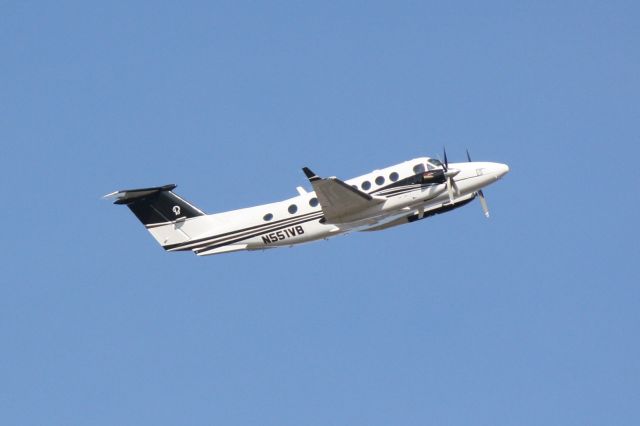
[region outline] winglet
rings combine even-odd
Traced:
[[[321,180],[321,178],[319,177],[312,171],[307,167],[303,167],[303,171],[310,182]]]

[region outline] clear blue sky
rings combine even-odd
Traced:
[[[0,423],[4,425],[571,425],[639,425],[640,419],[640,288],[638,231],[640,132],[640,6],[635,1],[425,2],[130,2],[4,2],[0,3],[0,133],[4,223],[0,253]],[[439,154],[445,144],[451,160],[462,160],[467,147],[475,159],[509,163],[512,173],[486,192],[493,218],[485,221],[478,202],[445,215],[379,233],[359,234],[295,248],[203,258],[163,252],[128,210],[99,199],[104,194],[122,188],[177,183],[179,193],[210,213],[288,198],[306,181],[300,169],[305,164],[321,174],[347,178],[418,156]]]

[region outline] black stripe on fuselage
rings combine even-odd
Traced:
[[[397,187],[391,188],[385,188],[376,190],[372,192],[371,191],[371,195],[384,195],[388,193],[392,193],[398,191],[407,189],[412,188],[418,188],[422,185],[418,184],[414,184],[410,185],[405,185]]]
[[[418,188],[411,188],[399,189],[398,191],[386,193],[387,194],[378,194],[380,195],[388,197],[386,198],[391,198],[409,193],[415,191],[422,189],[428,188],[428,187],[436,185],[441,185],[439,184],[434,183],[430,183],[428,184],[422,185]],[[457,183],[474,178],[476,176],[470,176],[472,177],[467,177],[459,179],[455,181]]]
[[[323,218],[323,214],[318,214],[318,215],[306,218],[291,222],[283,223],[277,226],[259,230],[246,232],[232,236],[220,239],[212,240],[205,243],[198,244],[197,246],[187,248],[190,250],[194,250],[197,252],[234,243],[277,231]]]
[[[262,230],[248,234],[249,235],[238,236],[238,238],[232,237],[215,242],[211,241],[205,244],[206,245],[201,244],[195,247],[191,247],[184,250],[192,250],[196,253],[199,253],[235,243],[252,238],[262,235],[268,232],[275,232],[287,228],[320,219],[324,216],[321,215],[316,217],[307,218],[297,221],[280,225],[272,229]]]
[[[383,194],[378,194],[378,195],[390,198],[408,193],[425,189],[437,184],[427,184],[425,185],[421,185],[409,187],[403,187],[399,188],[396,190],[390,191]]]
[[[419,185],[412,185],[414,186],[406,187],[400,187],[396,189],[386,190],[383,192],[379,192],[374,195],[383,196],[392,196],[401,193],[409,192],[419,190],[423,188],[423,186]]]
[[[201,238],[200,239],[188,241],[181,243],[164,246],[165,250],[177,251],[178,250],[191,250],[213,242],[219,239],[231,238],[255,231],[260,231],[259,235],[263,233],[272,231],[272,228],[282,225],[285,227],[290,226],[292,222],[305,218],[316,219],[322,217],[322,211],[317,211],[281,220],[238,229],[224,233]]]
[[[428,183],[424,184],[415,184],[399,186],[395,185],[390,185],[386,187],[375,190],[370,193],[372,195],[376,195],[385,196],[389,198],[393,197],[414,191],[424,189],[433,186],[439,185],[444,183]],[[475,178],[477,176],[470,176],[458,179],[453,181],[456,183]]]

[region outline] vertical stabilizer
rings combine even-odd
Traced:
[[[166,186],[124,190],[109,194],[104,198],[115,198],[114,204],[123,204],[127,206],[161,245],[166,245],[186,242],[193,238],[182,228],[186,221],[205,215],[204,212],[172,192],[176,185],[172,184]]]

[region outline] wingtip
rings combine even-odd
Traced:
[[[121,191],[115,191],[100,197],[103,199],[108,199],[113,198]]]

